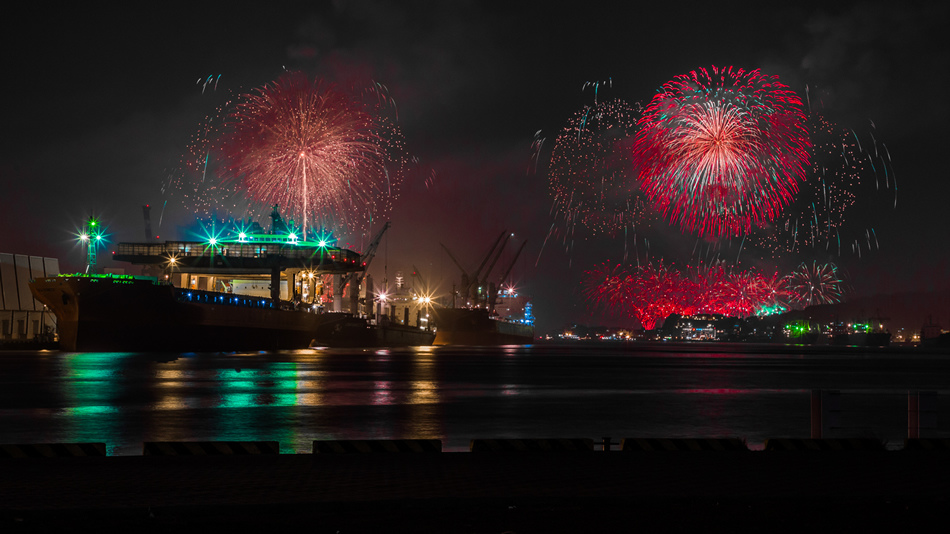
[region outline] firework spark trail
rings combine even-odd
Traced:
[[[645,110],[639,124],[633,150],[644,190],[654,206],[684,231],[710,237],[747,235],[753,227],[775,220],[794,197],[808,165],[810,144],[801,100],[776,77],[729,67],[719,69],[714,66],[677,77],[663,86]]]
[[[206,178],[208,164],[209,156],[210,158],[210,153],[206,153],[205,155],[203,168],[202,173],[201,183],[204,183]]]
[[[216,78],[214,75],[210,75],[205,79],[203,83],[202,82],[202,78],[199,78],[196,83],[202,83],[202,90],[202,94],[204,94],[207,87],[210,83],[214,80],[213,90],[217,90],[218,82],[223,74],[219,74]]]
[[[537,174],[539,162],[545,139],[542,135],[542,131],[538,130],[535,134],[531,147],[531,156],[530,160],[532,163],[527,170],[527,174]],[[531,171],[533,166],[533,172]]]
[[[168,200],[166,199],[163,203],[162,210],[160,214],[158,225],[159,231],[161,228],[165,209],[167,206]]]

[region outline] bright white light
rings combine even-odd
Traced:
[[[246,235],[244,232],[240,232],[238,237],[239,237],[240,240],[245,240],[247,236]]]
[[[209,240],[209,244],[213,246],[214,245],[216,245],[217,241],[218,240],[214,237],[211,237]]]
[[[322,240],[318,242],[318,246],[321,247],[325,247],[327,246],[327,242],[324,240]]]

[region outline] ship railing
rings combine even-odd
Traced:
[[[173,258],[211,256],[220,256],[238,258],[264,258],[271,256],[308,260],[320,257],[321,263],[358,263],[360,256],[354,251],[343,249],[302,246],[289,246],[285,244],[249,244],[229,243],[221,245],[214,245],[198,242],[188,242],[168,241],[164,243],[117,243],[116,248],[116,256],[141,256]]]
[[[251,296],[192,289],[176,288],[175,294],[178,301],[189,303],[200,303],[217,304],[231,306],[262,309],[272,309],[275,307],[272,299]]]

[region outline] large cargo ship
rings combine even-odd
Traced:
[[[380,327],[358,317],[358,289],[388,223],[380,231],[363,254],[334,246],[327,235],[307,242],[305,232],[282,219],[275,206],[270,233],[265,233],[257,222],[231,221],[219,232],[211,232],[206,241],[174,241],[118,244],[112,258],[164,273],[162,277],[107,274],[77,274],[38,278],[29,285],[35,297],[57,316],[60,348],[71,351],[211,351],[300,349],[315,345],[340,346],[398,346],[430,344],[435,335],[415,329]],[[87,273],[95,273],[97,240],[92,230],[102,226],[92,217],[81,234],[89,255]]]
[[[179,288],[150,277],[125,275],[98,275],[74,274],[38,279],[30,283],[33,294],[57,316],[60,349],[70,351],[215,351],[300,349],[315,346],[342,347],[389,347],[431,345],[436,334],[417,328],[400,325],[376,325],[347,313],[315,312],[309,307],[294,308],[290,303],[275,304],[267,298]]]
[[[57,316],[60,349],[70,351],[216,351],[298,349],[310,346],[319,327],[334,319],[334,315],[294,309],[287,303],[281,305],[272,299],[175,287],[153,277],[109,274],[100,275],[72,274],[37,279],[29,284],[34,296]]]

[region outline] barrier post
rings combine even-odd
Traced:
[[[828,437],[829,430],[840,428],[840,409],[841,395],[839,390],[829,390],[815,389],[811,391],[811,430],[810,435],[811,439],[820,439]]]
[[[931,430],[936,428],[936,392],[932,391],[908,391],[908,439],[919,439],[921,436],[921,430]]]
[[[908,439],[917,439],[920,437],[919,430],[919,399],[918,392],[914,391],[909,391],[907,397],[908,406],[907,421],[908,421],[907,426]]]
[[[820,388],[811,390],[810,405],[810,419],[811,423],[810,434],[811,439],[822,439],[822,419],[821,392]]]

